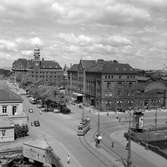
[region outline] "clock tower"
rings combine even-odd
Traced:
[[[40,62],[40,50],[37,46],[35,49],[34,47],[34,60],[35,66],[39,66]]]

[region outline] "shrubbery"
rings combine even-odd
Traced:
[[[28,134],[28,125],[24,124],[26,125],[22,125],[16,124],[14,128],[14,131],[15,139],[29,135]]]

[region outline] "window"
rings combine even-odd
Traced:
[[[6,136],[5,135],[6,130],[4,129],[0,130],[2,131],[2,136]]]
[[[2,113],[7,113],[7,106],[2,106]]]
[[[121,75],[119,75],[119,79],[121,79]]]
[[[110,82],[107,82],[107,88],[110,88]]]
[[[132,82],[129,82],[129,87],[132,87]]]
[[[12,114],[15,115],[17,107],[15,106],[13,106],[12,109]]]
[[[118,89],[117,95],[120,96],[121,95],[121,91],[119,90]]]

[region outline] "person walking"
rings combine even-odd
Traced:
[[[67,164],[70,164],[71,159],[69,153],[67,156]]]

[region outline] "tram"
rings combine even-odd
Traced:
[[[90,118],[87,118],[83,120],[82,121],[78,127],[77,131],[77,135],[80,136],[84,136],[90,129]]]

